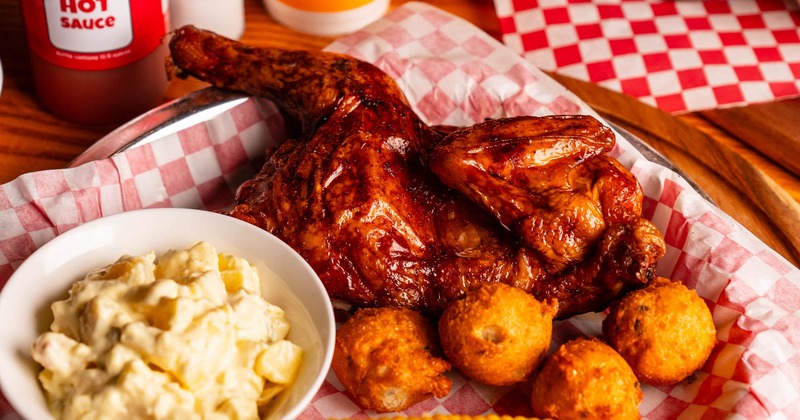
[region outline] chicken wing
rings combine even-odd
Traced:
[[[394,81],[374,65],[335,53],[254,48],[190,26],[177,29],[170,42],[172,71],[179,76],[194,76],[219,87],[240,90],[274,100],[300,129],[273,151],[259,174],[241,186],[232,216],[248,221],[280,237],[301,254],[319,274],[332,298],[360,306],[403,306],[436,314],[474,285],[485,282],[504,282],[533,293],[539,299],[559,299],[559,317],[603,308],[620,293],[646,285],[665,246],[658,230],[640,216],[642,194],[634,177],[605,153],[613,146],[613,137],[591,117],[518,118],[494,121],[446,134],[421,122]]]

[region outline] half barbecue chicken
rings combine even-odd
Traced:
[[[665,245],[659,230],[641,216],[642,191],[635,177],[607,154],[614,145],[614,133],[590,116],[520,117],[488,121],[470,127],[446,130],[428,126],[416,115],[394,81],[377,67],[348,56],[325,52],[254,48],[190,26],[176,30],[171,40],[171,71],[181,77],[193,76],[221,88],[239,90],[273,100],[298,127],[297,133],[272,151],[259,174],[241,186],[232,215],[274,233],[301,254],[319,274],[331,298],[359,306],[399,305],[435,314],[474,285],[485,282],[503,282],[522,288],[540,299],[557,299],[560,317],[604,309],[611,300],[628,291],[648,284]]]

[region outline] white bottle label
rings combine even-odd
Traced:
[[[128,46],[133,40],[133,32],[130,6],[128,1],[112,0],[45,0],[45,12],[50,40],[55,47],[67,51],[86,53],[96,53],[117,50]]]
[[[167,0],[23,0],[21,4],[30,46],[33,52],[51,63],[67,68],[78,70],[103,70],[122,67],[145,57],[161,45],[168,27]]]

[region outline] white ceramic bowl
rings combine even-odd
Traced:
[[[84,276],[91,269],[109,264],[124,254],[140,255],[152,250],[159,254],[171,249],[186,249],[203,239],[221,251],[247,258],[257,269],[262,278],[263,295],[266,300],[283,308],[292,328],[288,338],[304,349],[304,359],[295,382],[285,393],[283,404],[276,408],[270,418],[296,418],[309,403],[324,381],[331,363],[335,333],[334,316],[330,301],[321,282],[310,266],[286,244],[267,232],[231,217],[202,210],[163,208],[132,211],[99,219],[77,227],[57,237],[40,248],[16,270],[0,295],[0,388],[10,403],[23,418],[37,419],[50,418],[44,395],[37,378],[39,367],[30,356],[30,348],[37,336],[48,329],[52,319],[50,304],[56,300],[65,299],[70,285]],[[264,275],[270,271],[276,275]]]

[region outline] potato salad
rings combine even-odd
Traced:
[[[154,251],[140,256],[124,256],[114,263],[92,271],[71,287],[68,299],[51,304],[54,319],[50,330],[37,338],[32,349],[32,358],[44,367],[39,377],[54,416],[67,419],[120,418],[258,418],[261,410],[294,380],[302,357],[302,349],[286,339],[290,327],[282,309],[264,300],[257,271],[243,258],[218,252],[210,243],[200,242],[189,249],[168,251],[158,259]]]

